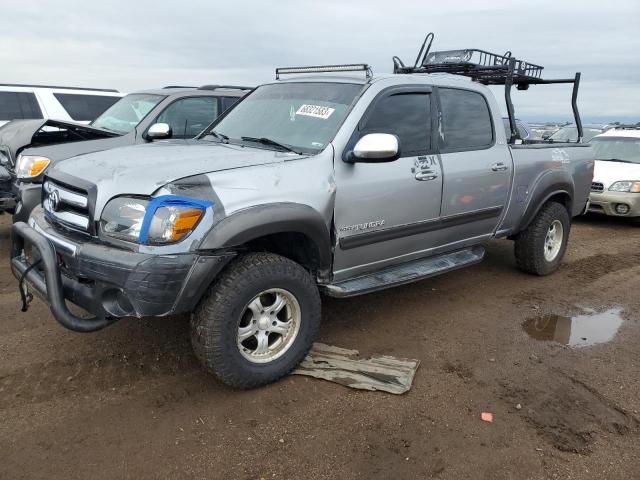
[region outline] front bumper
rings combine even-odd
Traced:
[[[617,192],[613,192],[605,190],[601,193],[595,192],[591,192],[590,197],[589,212],[605,214],[610,216],[629,217],[635,217],[640,216],[640,193]],[[630,209],[625,213],[620,213],[615,209],[619,205],[627,205]]]
[[[7,211],[12,212],[16,204],[16,200],[15,196],[12,192],[11,183],[11,176],[8,170],[4,167],[0,165],[0,213]]]
[[[129,316],[162,316],[192,311],[209,285],[234,254],[224,253],[213,255],[194,252],[167,255],[139,253],[108,246],[94,241],[82,241],[63,236],[46,222],[42,210],[37,208],[27,223],[21,222],[15,223],[12,230],[12,242],[11,265],[14,276],[20,279],[35,258],[41,258],[41,266],[28,271],[25,277],[30,289],[48,303],[55,318],[67,328],[77,331],[94,331],[105,327],[118,318]],[[94,317],[88,319],[79,317],[70,312],[66,305],[65,299],[88,311]]]
[[[41,203],[42,189],[42,183],[38,182],[39,183],[15,181],[12,187],[12,191],[16,200],[15,210],[13,218],[14,222],[22,221],[23,222],[27,222],[32,211]]]

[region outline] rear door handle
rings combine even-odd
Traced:
[[[508,169],[507,165],[502,162],[499,162],[492,165],[491,166],[491,170],[495,172],[500,171],[505,171]]]

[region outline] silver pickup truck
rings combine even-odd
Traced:
[[[525,143],[519,140],[510,101],[511,136],[507,139],[499,107],[484,83],[520,87],[547,82],[509,56],[494,56],[491,69],[467,69],[466,49],[450,60],[425,53],[421,64],[410,68],[396,60],[396,73],[372,77],[366,65],[277,69],[277,75],[311,73],[259,86],[208,128],[199,138],[186,143],[154,143],[99,152],[65,160],[49,171],[43,185],[43,206],[35,209],[27,223],[17,222],[13,228],[12,270],[20,282],[25,308],[32,292],[47,301],[55,318],[68,329],[85,332],[104,328],[120,318],[191,313],[192,346],[205,368],[232,387],[249,388],[272,382],[291,371],[306,355],[320,327],[321,295],[349,297],[419,280],[481,261],[486,240],[503,237],[514,240],[517,265],[526,272],[543,276],[557,269],[566,250],[572,218],[585,210],[594,166],[592,150],[587,144]],[[94,316],[87,319],[70,312],[65,301],[81,306]],[[357,70],[367,75],[339,76],[335,74]]]

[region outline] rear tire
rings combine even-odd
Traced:
[[[191,339],[195,354],[206,369],[227,385],[237,388],[248,389],[274,382],[294,369],[306,356],[318,331],[321,317],[321,304],[318,289],[311,275],[300,265],[284,257],[268,253],[251,253],[234,260],[210,289],[209,293],[201,302],[191,319]]]
[[[569,213],[564,206],[556,202],[548,202],[541,209],[528,227],[515,238],[515,255],[518,268],[525,272],[541,276],[548,275],[556,271],[559,267],[566,250],[571,224]]]

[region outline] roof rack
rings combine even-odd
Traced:
[[[429,52],[434,38],[434,33],[429,33],[422,44],[415,62],[413,66],[406,66],[399,57],[393,56],[394,74],[433,73],[446,73],[468,77],[477,82],[486,85],[505,85],[505,97],[508,113],[511,133],[509,141],[513,144],[519,136],[516,126],[513,104],[511,100],[511,88],[514,84],[520,90],[528,90],[529,85],[573,83],[572,106],[576,125],[578,129],[578,143],[583,138],[583,132],[582,125],[577,107],[577,96],[581,73],[577,72],[573,78],[559,79],[542,79],[542,72],[544,67],[515,58],[510,51],[501,55],[478,49],[466,49]]]
[[[612,124],[612,129],[633,130],[635,130],[640,129],[640,122],[636,124]]]
[[[203,90],[230,89],[237,90],[252,90],[253,87],[240,86],[226,85],[205,85],[198,87],[193,86],[175,85],[170,85],[161,88],[164,89],[174,89],[181,88]]]
[[[5,87],[14,87],[37,88],[64,89],[69,90],[82,90],[87,91],[106,92],[110,92],[119,93],[119,91],[115,89],[92,88],[80,87],[55,86],[47,85],[42,85],[20,84],[6,84],[2,83],[0,86]]]
[[[276,80],[280,79],[280,75],[289,74],[321,73],[349,72],[360,71],[364,72],[367,79],[372,78],[372,71],[370,65],[362,63],[364,64],[354,64],[332,65],[318,66],[296,67],[286,67],[276,68]]]
[[[223,89],[244,90],[251,90],[254,88],[252,87],[243,86],[225,85],[205,85],[200,87],[199,86],[198,90],[210,90]]]

